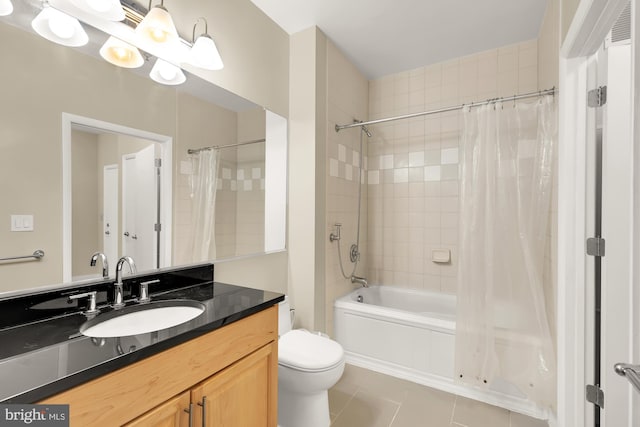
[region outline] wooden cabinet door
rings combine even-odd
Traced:
[[[199,405],[194,418],[194,425],[210,427],[276,427],[277,423],[277,343],[271,343],[240,360],[192,389],[191,400]],[[205,420],[202,424],[203,413]]]
[[[173,398],[130,422],[125,425],[127,427],[185,427],[189,426],[189,415],[188,411],[190,407],[190,391],[185,392]]]

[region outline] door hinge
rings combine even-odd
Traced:
[[[598,385],[592,385],[590,384],[586,386],[586,400],[604,410],[604,393]]]
[[[156,168],[160,168],[161,167],[162,159],[158,158],[159,159],[155,159],[155,166]]]
[[[597,88],[589,91],[588,92],[588,106],[594,108],[603,106],[606,102],[607,98],[607,86],[601,86]]]
[[[154,224],[154,231],[158,232],[161,231],[161,223],[158,223]]]
[[[601,257],[605,256],[605,239],[600,237],[593,237],[586,240],[586,251],[587,255],[593,256],[597,256]]]

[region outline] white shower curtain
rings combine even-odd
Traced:
[[[215,258],[216,254],[215,229],[215,210],[219,163],[219,151],[214,149],[199,151],[192,158],[191,193],[191,214],[192,262],[208,261]]]
[[[498,103],[465,109],[460,162],[461,166],[459,252],[455,367],[457,380],[486,388],[504,380],[517,386],[524,395],[541,406],[548,408],[555,405],[556,370],[555,355],[545,304],[543,277],[546,250],[548,246],[554,141],[556,132],[554,99],[550,95],[533,103]]]

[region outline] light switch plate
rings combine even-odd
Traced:
[[[11,215],[11,232],[29,232],[34,230],[34,215]]]

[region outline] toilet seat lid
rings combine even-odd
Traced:
[[[317,371],[330,369],[343,361],[344,353],[342,346],[338,343],[332,340],[310,332],[301,330],[293,330],[281,336],[278,342],[278,360],[279,364],[295,369],[309,371]]]

